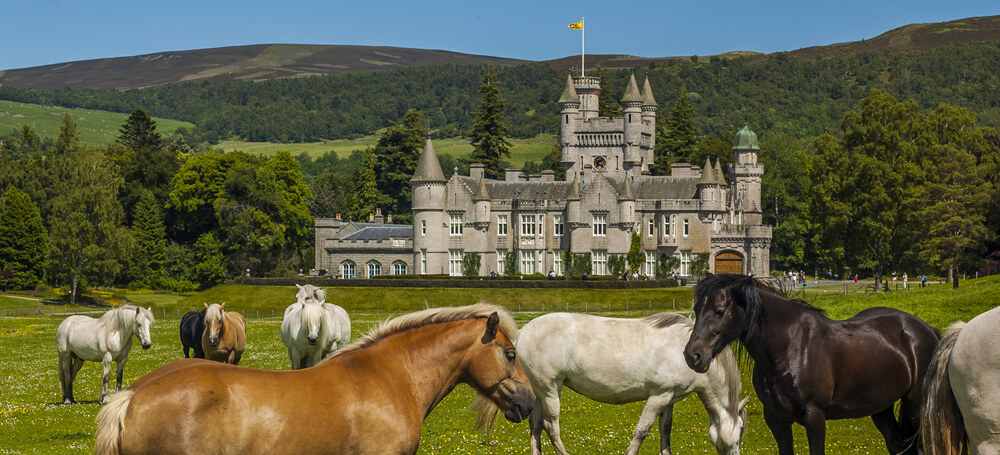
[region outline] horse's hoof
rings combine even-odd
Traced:
[[[66,398],[68,399],[64,399],[63,404],[65,405],[69,405],[77,403],[73,400],[71,399]]]

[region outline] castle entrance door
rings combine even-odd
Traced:
[[[743,260],[743,256],[737,252],[729,251],[718,253],[715,260],[715,273],[720,274],[724,273],[731,274],[744,274]]]

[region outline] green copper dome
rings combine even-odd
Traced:
[[[759,150],[757,136],[754,132],[750,130],[748,126],[744,126],[741,130],[736,133],[733,146],[733,150]]]

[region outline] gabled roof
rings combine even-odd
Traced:
[[[445,178],[431,140],[428,138],[425,143],[425,147],[420,157],[410,182],[446,182]]]
[[[649,81],[648,76],[647,76],[644,82],[642,92],[642,98],[644,106],[658,106],[654,98]]]
[[[621,101],[623,103],[632,102],[636,102],[640,103],[644,101],[639,91],[636,80],[635,79],[634,74],[631,74],[625,93]]]
[[[698,179],[694,177],[648,176],[644,177],[628,182],[632,188],[636,200],[672,200],[695,199],[698,191]],[[606,178],[620,195],[623,190],[626,178]]]
[[[392,238],[401,238],[412,239],[413,235],[413,230],[412,225],[380,225],[366,227],[356,232],[340,238],[340,240],[388,240]]]

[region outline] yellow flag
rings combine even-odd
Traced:
[[[585,22],[581,21],[580,22],[574,23],[569,24],[569,28],[572,29],[578,29],[582,30]]]

